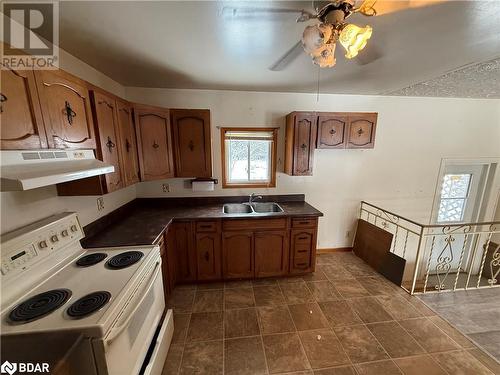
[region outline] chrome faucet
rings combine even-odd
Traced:
[[[249,204],[252,205],[253,201],[256,199],[262,199],[264,198],[260,195],[256,195],[255,193],[251,193],[253,194],[250,194],[249,199]]]

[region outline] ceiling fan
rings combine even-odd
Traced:
[[[222,11],[233,16],[256,16],[260,18],[265,14],[292,13],[299,14],[295,22],[304,22],[317,19],[317,23],[306,27],[300,40],[273,64],[268,68],[273,71],[278,71],[283,69],[304,51],[309,54],[315,64],[321,67],[332,67],[336,64],[335,49],[338,41],[346,51],[345,57],[349,59],[355,58],[361,50],[365,48],[372,34],[371,26],[360,27],[346,21],[350,16],[357,13],[370,17],[378,14],[375,8],[376,0],[370,0],[358,1],[358,7],[355,0],[338,0],[329,2],[312,1],[315,12],[311,12],[304,9],[276,8],[255,8],[245,7],[237,8],[225,7]],[[356,59],[360,65],[364,65],[376,60],[380,55],[376,48],[371,48],[369,55]],[[381,13],[391,13],[390,9],[383,5]],[[406,7],[410,7],[412,1],[406,1]]]

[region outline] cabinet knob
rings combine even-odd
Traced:
[[[107,140],[106,147],[108,147],[109,152],[112,152],[112,148],[114,148],[116,146],[115,143],[114,144],[109,136],[108,135]]]
[[[205,255],[205,259],[208,263],[209,259],[209,253],[210,252],[206,251],[204,257]]]
[[[65,115],[70,126],[71,125],[73,124],[73,118],[77,115],[75,111],[71,108],[71,104],[67,101],[65,101],[65,107],[63,111],[63,112]]]
[[[332,135],[336,134],[336,131],[333,129],[332,129],[328,132]]]
[[[190,139],[188,146],[188,147],[190,150],[191,151],[195,150],[194,149],[194,142],[191,140]]]
[[[305,151],[307,147],[307,145],[306,144],[302,144],[300,147],[301,147],[303,151]]]
[[[154,149],[158,149],[159,147],[159,146],[156,142],[155,140],[152,146]]]
[[[361,136],[364,132],[360,127],[358,131],[357,130],[358,136]]]
[[[1,104],[5,102],[9,99],[2,93],[0,93],[0,113],[3,113],[3,104]]]
[[[126,138],[125,143],[126,152],[128,153],[130,151],[131,145],[128,139],[129,138]]]

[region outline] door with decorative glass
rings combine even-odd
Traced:
[[[444,233],[437,233],[426,247],[430,254],[430,282],[437,287],[446,288],[449,283],[454,281],[456,275],[460,276],[463,272],[464,277],[473,265],[472,259],[473,257],[472,250],[475,246],[472,242],[472,236],[468,236],[466,227],[456,226],[456,224],[477,222],[479,216],[485,188],[488,166],[483,164],[478,165],[448,165],[443,168],[439,179],[433,214],[431,218],[431,224],[444,225],[448,224],[453,226],[438,229]]]

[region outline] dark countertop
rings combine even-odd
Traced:
[[[321,217],[322,213],[304,201],[295,199],[298,196],[293,196],[267,196],[264,200],[278,202],[284,211],[279,213],[251,214],[223,214],[222,209],[223,202],[243,202],[242,197],[229,197],[222,202],[218,202],[214,199],[203,200],[199,198],[186,200],[178,199],[137,199],[103,218],[83,228],[87,235],[82,241],[82,246],[86,248],[146,245],[154,244],[173,220],[234,219],[248,219],[278,217],[305,216]],[[287,201],[287,197],[292,197]]]

